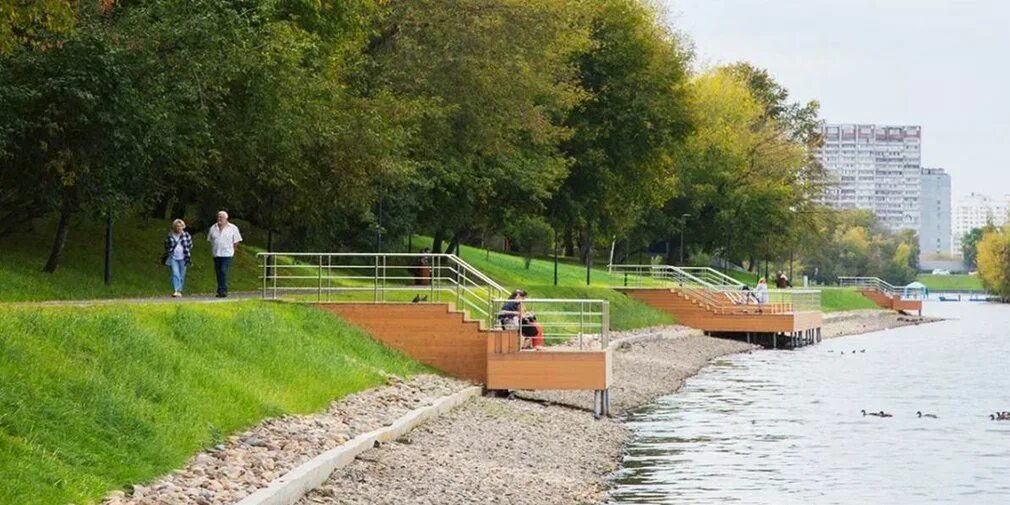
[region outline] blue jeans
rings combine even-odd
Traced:
[[[227,271],[233,259],[232,257],[213,257],[215,271],[217,282],[217,294],[222,295],[227,295],[228,291],[228,284]]]
[[[187,267],[185,261],[186,260],[180,260],[170,259],[169,264],[171,271],[171,277],[173,289],[174,292],[182,292]]]

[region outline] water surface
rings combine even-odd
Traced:
[[[931,302],[925,314],[957,319],[932,324],[835,339],[795,351],[763,351],[721,359],[687,382],[679,394],[665,397],[632,415],[628,424],[635,435],[620,471],[613,476],[613,504],[659,503],[836,504],[1010,504],[1010,422],[992,422],[987,415],[996,410],[1010,410],[1010,305]],[[860,410],[891,412],[895,417],[884,419],[861,416]],[[916,410],[938,415],[938,419],[916,418]]]

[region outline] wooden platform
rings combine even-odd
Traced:
[[[680,324],[710,332],[755,333],[769,333],[792,334],[816,329],[822,327],[822,313],[813,311],[807,312],[758,313],[756,305],[738,308],[730,313],[720,313],[704,306],[688,294],[677,289],[622,289],[625,293],[657,309],[675,316]]]
[[[589,390],[600,391],[608,389],[611,379],[611,354],[607,351],[534,351],[519,350],[520,339],[517,332],[485,329],[479,322],[470,320],[447,303],[324,303],[314,305],[331,312],[366,331],[375,338],[415,359],[455,377],[485,384],[489,390]]]
[[[906,313],[916,313],[921,316],[922,314],[923,304],[922,300],[918,300],[904,299],[899,295],[888,296],[882,293],[872,290],[863,290],[859,293],[875,302],[879,307]]]

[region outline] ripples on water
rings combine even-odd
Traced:
[[[758,352],[721,359],[687,382],[682,391],[632,415],[628,424],[636,436],[613,483],[612,498],[616,504],[664,503],[831,504],[1010,504],[1010,422],[992,422],[987,415],[996,410],[1010,410],[1010,306],[936,302],[927,304],[926,313],[957,320],[830,340],[801,350]],[[893,412],[894,418],[863,417],[859,410]],[[916,418],[916,410],[939,415],[939,419]]]

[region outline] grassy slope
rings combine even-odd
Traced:
[[[60,307],[39,308],[0,306],[0,454],[0,503],[30,504],[80,502],[100,499],[107,490],[160,475],[180,466],[198,450],[269,416],[318,411],[337,397],[383,383],[382,371],[405,376],[422,370],[421,366],[377,343],[327,313],[306,307],[252,301],[221,304],[135,304],[82,308]]]
[[[851,310],[870,309],[875,309],[879,308],[873,301],[859,293],[853,289],[845,288],[841,288],[821,287],[821,303],[823,312],[835,312]]]
[[[168,222],[132,218],[115,224],[113,238],[113,284],[107,288],[103,283],[104,227],[85,221],[71,230],[61,266],[54,274],[41,273],[52,239],[52,224],[41,224],[32,233],[20,233],[0,239],[0,301],[18,301],[64,299],[85,299],[136,296],[168,296],[171,292],[170,275],[167,267],[159,263]],[[189,230],[194,239],[193,267],[187,273],[186,288],[187,293],[212,293],[216,286],[209,246],[205,239],[205,231]],[[254,253],[241,245],[230,273],[230,286],[233,291],[252,290],[259,288],[258,273]],[[255,231],[240,223],[246,243],[255,242]]]
[[[932,291],[955,290],[984,290],[980,278],[976,276],[964,275],[939,275],[923,274],[918,276],[917,280],[925,285]]]

